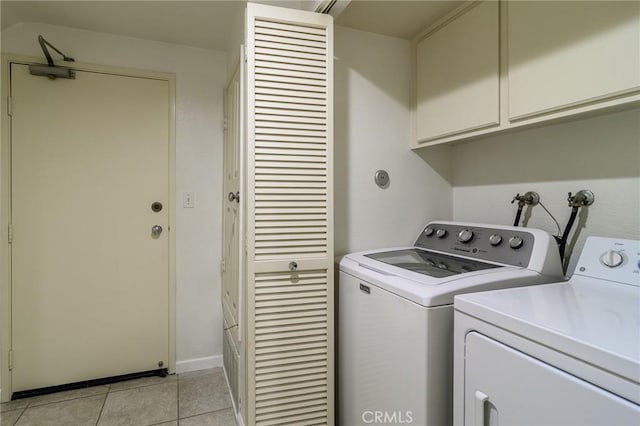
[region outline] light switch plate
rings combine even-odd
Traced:
[[[194,192],[184,192],[183,195],[183,208],[194,208],[195,202],[194,196]]]

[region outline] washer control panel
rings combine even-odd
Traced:
[[[585,276],[623,283],[640,287],[640,241],[636,240],[596,237],[588,237],[586,241],[575,270],[574,275]]]
[[[526,267],[530,261],[535,242],[535,236],[525,228],[511,227],[494,228],[470,224],[431,223],[424,228],[414,245],[426,249],[449,253],[456,255],[466,256],[481,260],[491,261],[521,267]]]

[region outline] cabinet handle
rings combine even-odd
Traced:
[[[485,403],[489,400],[489,396],[484,393],[480,391],[476,390],[475,393],[475,404],[474,409],[475,417],[474,426],[484,426],[485,412],[484,407],[485,409]]]

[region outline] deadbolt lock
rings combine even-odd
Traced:
[[[163,208],[163,207],[162,203],[158,202],[153,202],[151,206],[152,211],[158,213],[156,212],[160,212]]]

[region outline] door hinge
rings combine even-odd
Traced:
[[[223,122],[223,131],[226,131],[228,127],[228,120],[226,116],[225,115]]]
[[[221,272],[224,273],[226,269],[226,264],[225,259],[222,259],[221,264]]]
[[[13,369],[13,350],[9,350],[8,355],[8,369],[11,370]]]
[[[8,116],[12,116],[12,97],[7,97],[7,112]]]
[[[8,243],[11,244],[12,244],[13,238],[13,228],[12,224],[9,224],[8,227]]]

